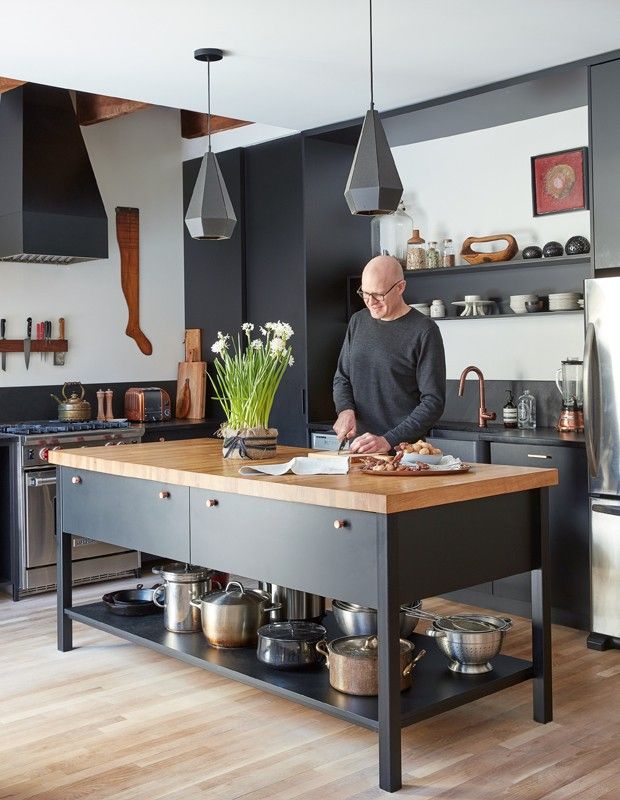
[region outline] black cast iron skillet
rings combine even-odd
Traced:
[[[109,611],[118,615],[127,616],[138,616],[159,613],[163,610],[153,603],[153,591],[161,584],[156,584],[150,588],[144,588],[142,584],[138,584],[136,589],[121,590],[105,594],[102,598],[103,602]]]

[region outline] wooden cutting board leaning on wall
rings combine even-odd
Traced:
[[[184,418],[191,419],[203,419],[205,414],[206,394],[206,362],[201,360],[201,329],[188,329],[185,335],[185,350],[186,360],[178,363],[178,371],[176,405],[176,417],[180,419]]]

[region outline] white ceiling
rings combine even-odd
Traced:
[[[193,50],[200,47],[222,47],[230,56],[212,67],[212,111],[217,114],[298,130],[361,116],[368,104],[368,0],[154,0],[24,0],[3,4],[0,28],[0,75],[180,108],[206,111],[206,65],[193,61]],[[603,52],[620,48],[620,0],[387,0],[374,0],[375,99],[378,110],[398,107]]]

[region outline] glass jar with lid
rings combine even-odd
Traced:
[[[414,229],[411,237],[407,243],[407,251],[406,270],[422,269],[426,267],[426,252],[424,247],[425,241],[421,236],[418,229]]]
[[[445,268],[455,266],[455,250],[453,242],[451,238],[445,238],[443,241],[442,251],[441,266]]]
[[[396,258],[404,269],[406,268],[407,252],[407,245],[413,226],[413,221],[407,213],[404,205],[401,201],[397,211],[391,214],[378,215],[373,218],[371,225],[371,244],[373,256],[382,255],[390,255]]]
[[[433,268],[438,268],[440,265],[440,256],[436,241],[429,241],[427,245],[426,256],[426,268],[432,269]]]

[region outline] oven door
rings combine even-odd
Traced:
[[[24,473],[25,520],[26,537],[25,542],[26,569],[56,564],[56,520],[56,468],[48,468]],[[98,542],[83,537],[75,536],[72,539],[72,559],[76,560],[123,552],[125,548]]]

